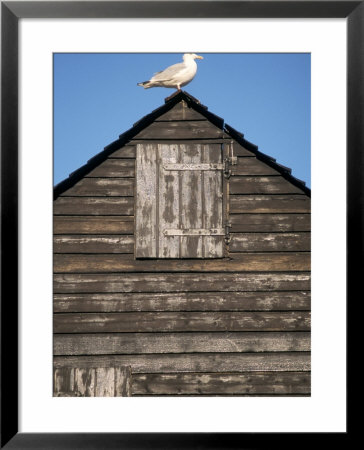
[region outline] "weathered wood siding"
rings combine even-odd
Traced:
[[[136,169],[135,258],[215,258],[224,256],[224,241],[222,234],[224,217],[223,210],[223,199],[222,144],[201,144],[195,143],[167,144],[150,142],[136,145]],[[200,232],[200,235],[192,235],[192,232]],[[177,231],[186,234],[178,235]],[[203,231],[210,235],[202,235]],[[215,231],[220,230],[220,234]]]
[[[137,144],[162,149],[181,148],[184,144],[206,149],[232,142],[231,138],[197,112],[180,103],[138,134],[129,144],[117,150],[72,187],[61,194],[54,202],[54,395],[133,395],[310,395],[310,198],[272,167],[258,160],[251,152],[234,142],[234,155],[238,156],[237,165],[233,166],[224,200],[231,225],[231,239],[223,258],[199,259],[180,258],[180,236],[171,259],[135,259],[135,222],[134,217]],[[154,238],[163,246],[151,219],[148,246]]]

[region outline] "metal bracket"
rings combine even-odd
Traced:
[[[197,164],[187,163],[182,164],[174,163],[167,163],[162,165],[164,170],[173,171],[208,171],[221,170],[224,168],[223,164],[219,163],[201,163]]]
[[[230,168],[230,166],[238,164],[237,163],[237,157],[231,156],[227,156],[224,160],[224,174],[225,178],[230,178],[232,172]]]
[[[227,246],[229,244],[231,240],[230,229],[232,227],[231,222],[226,222],[225,225],[225,235],[224,239]]]
[[[228,179],[231,175],[231,172],[229,162],[229,157],[226,157],[224,160],[224,177]]]
[[[212,228],[210,229],[165,229],[162,233],[166,236],[223,236],[226,234],[225,233],[224,229],[216,228]]]

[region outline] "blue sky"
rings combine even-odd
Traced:
[[[311,97],[310,54],[252,54],[200,53],[205,60],[197,60],[198,70],[195,79],[183,89],[198,99],[213,113],[223,118],[225,122],[244,134],[246,139],[258,146],[259,150],[275,158],[277,162],[291,168],[294,176],[304,181],[310,188]],[[142,117],[163,104],[165,98],[173,93],[175,89],[155,88],[145,90],[136,83],[148,80],[154,73],[182,60],[182,54],[169,54],[152,53],[148,54],[54,54],[54,184],[58,183],[113,141]]]

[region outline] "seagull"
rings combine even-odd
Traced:
[[[154,87],[162,87],[171,88],[175,87],[179,91],[181,91],[181,86],[184,86],[190,82],[194,77],[197,71],[197,65],[194,59],[203,59],[203,57],[193,53],[187,53],[183,55],[183,62],[168,67],[164,70],[156,73],[149,81],[142,82],[137,84],[139,86],[143,86],[145,90]]]

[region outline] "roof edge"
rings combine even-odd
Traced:
[[[64,191],[70,188],[91,171],[108,158],[113,152],[126,145],[135,135],[148,126],[158,117],[164,114],[174,107],[182,99],[176,96],[167,103],[164,104],[142,118],[138,121],[129,129],[120,135],[119,138],[108,145],[100,152],[87,161],[88,162],[73,172],[65,179],[58,183],[54,188],[53,197],[55,201]]]
[[[281,176],[294,185],[303,191],[307,196],[311,197],[311,189],[307,187],[305,182],[291,175],[292,171],[293,170],[278,163],[277,163],[275,158],[273,158],[266,154],[259,151],[257,146],[251,143],[244,138],[242,134],[229,125],[225,123],[225,131],[228,135],[234,139],[245,148],[250,151],[255,155],[257,159],[263,162],[279,172]]]
[[[203,105],[200,101],[185,91],[178,91],[165,99],[165,103],[137,121],[132,127],[120,135],[119,138],[108,145],[100,152],[94,156],[85,164],[70,174],[69,177],[58,183],[54,188],[53,196],[55,200],[65,191],[73,186],[82,178],[104,161],[115,151],[126,145],[137,134],[152,123],[155,119],[164,114],[174,107],[177,103],[184,101],[192,108],[203,116],[217,127],[222,130],[248,150],[250,151],[260,160],[273,168],[282,175],[285,179],[301,189],[306,195],[311,196],[311,191],[305,184],[305,182],[296,178],[291,175],[291,169],[277,163],[275,159],[259,151],[257,146],[246,140],[243,134],[224,122],[224,119],[208,111],[207,107]]]

